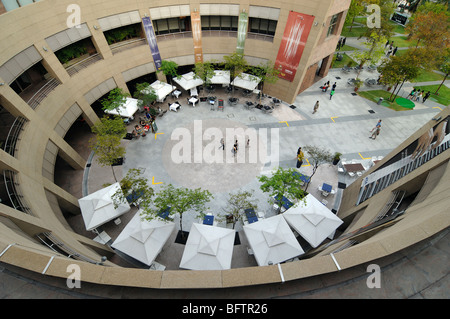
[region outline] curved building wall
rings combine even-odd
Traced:
[[[67,26],[71,1],[42,0],[38,2],[0,15],[0,104],[11,114],[22,121],[13,153],[0,150],[0,171],[15,192],[20,205],[16,209],[0,203],[0,261],[49,275],[65,277],[68,264],[79,263],[86,281],[104,284],[160,288],[227,287],[278,282],[282,280],[278,266],[272,266],[209,272],[208,281],[199,271],[181,272],[176,271],[154,272],[119,267],[107,261],[107,267],[94,265],[102,256],[114,253],[109,248],[73,232],[65,222],[58,204],[63,203],[65,208],[75,214],[79,213],[78,199],[55,184],[52,174],[56,156],[60,156],[75,170],[84,170],[87,161],[64,140],[65,133],[80,114],[90,126],[99,119],[90,104],[114,87],[120,87],[127,90],[126,82],[156,70],[148,44],[131,46],[118,50],[112,49],[108,44],[101,28],[114,21],[120,26],[153,14],[161,18],[178,16],[188,7],[191,13],[209,14],[245,12],[264,19],[278,13],[276,30],[271,38],[247,35],[243,55],[254,65],[269,60],[275,62],[290,10],[314,16],[314,21],[293,81],[281,80],[267,87],[265,92],[291,103],[300,91],[313,84],[320,60],[323,66],[318,75],[326,75],[340,32],[350,1],[317,0],[271,1],[269,9],[266,1],[168,1],[78,1],[82,30],[72,31]],[[445,194],[448,190],[448,152],[438,156],[421,167],[411,175],[398,181],[392,188],[407,184],[414,176],[428,173],[440,165],[444,166],[443,177],[421,203],[409,208],[407,213],[394,225],[351,247],[333,254],[341,268],[350,267],[392,253],[448,226],[449,222],[444,210],[450,203]],[[359,192],[357,181],[344,192],[340,215],[349,219],[349,232],[367,223],[378,213],[380,202],[389,200],[389,188],[360,205],[354,204]],[[34,105],[19,95],[9,85],[22,71],[40,62],[51,79],[48,91]],[[281,265],[285,281],[337,271],[336,261],[328,254],[343,244],[338,242],[312,258]],[[60,63],[52,49],[85,37],[92,41],[97,54],[84,66],[71,73]],[[193,37],[188,35],[159,38],[157,42],[162,59],[173,60],[180,65],[194,64],[195,58]],[[202,37],[202,52],[204,60],[219,59],[236,51],[237,39],[234,34],[212,33]],[[328,35],[329,24],[335,14],[339,19],[332,34]],[[424,204],[434,208],[427,216],[419,213]],[[46,246],[56,242],[58,247],[56,252]],[[423,134],[425,126],[411,140]],[[449,116],[448,107],[441,116]]]

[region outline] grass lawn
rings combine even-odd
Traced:
[[[357,63],[346,54],[344,52],[343,57],[344,58],[340,61],[336,61],[336,54],[334,55],[332,63],[330,68],[341,68],[348,64],[350,62],[352,62],[352,66],[355,66],[356,64]]]
[[[390,92],[383,90],[371,90],[369,91],[359,91],[357,92],[359,96],[363,97],[373,102],[377,103],[380,97],[381,97],[385,100],[381,103],[381,105],[389,108],[396,111],[407,111],[412,109],[405,108],[399,105],[395,102],[392,102],[388,101],[389,97],[391,96],[391,92]]]
[[[365,33],[367,29],[367,27],[353,26],[352,30],[350,31],[349,32],[350,27],[348,26],[349,27],[344,27],[341,33],[341,36],[348,37],[358,37]]]
[[[357,50],[357,48],[350,46],[346,44],[347,45],[345,45],[342,47],[341,47],[340,51],[350,51]]]
[[[418,77],[410,81],[413,82],[419,82],[438,81],[442,81],[444,78],[445,77],[440,74],[431,71],[422,70]]]
[[[431,92],[429,99],[430,100],[443,105],[445,106],[449,106],[450,104],[450,88],[448,88],[444,83],[439,90],[437,95],[435,94],[434,94],[439,86],[439,85],[418,86],[414,86],[417,88],[426,92],[429,91]]]
[[[403,35],[405,36],[398,36],[392,37],[388,40],[390,41],[394,41],[394,47],[396,46],[400,48],[403,47],[415,47],[417,43],[417,40],[407,40],[407,35]]]

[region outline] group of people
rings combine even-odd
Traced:
[[[424,103],[429,97],[431,93],[429,91],[425,93],[425,91],[414,88],[410,93],[407,98],[412,100],[415,101],[420,101],[421,97],[422,99],[422,103]]]
[[[396,54],[398,47],[394,47],[393,45],[394,41],[390,41],[388,40],[385,45],[385,49],[387,48],[386,52],[386,56],[388,57],[392,54],[394,56]]]
[[[152,133],[155,133],[157,130],[156,121],[155,123],[156,116],[154,115],[150,115],[148,111],[146,111],[145,114],[145,118],[140,117],[140,119],[139,124],[136,124],[133,130],[132,135],[135,139],[141,136],[145,137],[147,132],[151,130]]]
[[[346,37],[342,37],[338,40],[337,49],[338,51],[344,46],[346,41]]]
[[[330,86],[330,81],[327,81],[322,87],[321,85],[322,92],[327,92],[327,91]],[[334,95],[337,84],[336,81],[332,86],[330,93],[330,101],[333,95]]]

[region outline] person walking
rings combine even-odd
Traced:
[[[422,99],[423,93],[423,89],[422,91],[418,91],[418,93],[416,97],[416,101],[420,101],[421,97]]]
[[[346,41],[346,38],[345,36],[342,40],[342,45],[341,43],[342,47],[345,45]]]
[[[332,90],[335,90],[337,85],[337,82],[335,82],[332,87]]]
[[[335,89],[332,89],[330,92],[330,100],[331,100],[335,92]]]
[[[328,80],[323,86],[322,89],[323,92],[326,92],[330,86],[330,84]]]
[[[225,147],[224,138],[221,138],[220,142],[221,146],[220,145],[219,149],[222,148],[224,151],[225,149]]]
[[[392,53],[392,54],[394,57],[397,51],[398,47],[395,47]]]
[[[430,92],[429,90],[424,96],[423,99],[423,103],[425,103],[425,102],[429,97],[431,93]]]
[[[317,111],[319,107],[319,101],[316,101],[316,102],[314,106],[312,114],[315,114]]]
[[[337,47],[338,52],[341,48],[342,44],[342,39],[341,37],[338,41],[337,46]]]
[[[296,167],[299,168],[302,166],[303,161],[304,157],[304,153],[302,151],[300,146],[297,152],[297,162]]]
[[[378,136],[381,129],[381,126],[382,120],[380,119],[372,130],[370,131],[372,134],[369,138],[375,139],[376,137],[377,136]]]
[[[416,90],[414,87],[413,89],[410,93],[407,98],[409,99],[413,99],[414,95],[416,91]]]

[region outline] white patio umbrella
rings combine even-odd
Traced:
[[[167,241],[175,228],[175,224],[172,222],[163,220],[158,218],[148,221],[141,218],[141,211],[139,210],[122,231],[111,246],[116,249],[145,264],[150,266],[161,251],[164,245]]]
[[[214,74],[210,81],[212,85],[213,84],[219,84],[226,85],[230,84],[230,71],[224,70],[216,70],[215,69]]]
[[[301,203],[288,209],[282,214],[290,226],[294,229],[314,248],[318,246],[344,222],[334,214],[316,198],[309,193],[306,197],[306,203]]]
[[[138,100],[136,99],[127,97],[125,103],[119,107],[115,109],[111,110],[105,110],[105,113],[115,115],[117,115],[128,118],[133,118],[134,114],[136,113],[138,109],[138,105],[137,104]]]
[[[279,263],[303,254],[304,252],[289,226],[281,215],[277,215],[272,217],[264,219],[258,221],[244,226],[243,228],[249,244],[253,251],[257,262],[261,266]]]
[[[156,95],[157,95],[157,100],[158,102],[162,102],[166,96],[176,89],[176,87],[169,84],[168,83],[157,80],[150,85],[154,90]]]
[[[201,78],[196,77],[194,72],[190,72],[183,75],[178,79],[177,77],[174,77],[173,80],[182,87],[186,91],[196,87],[203,84],[203,80],[199,79]]]
[[[235,231],[231,229],[201,224],[193,223],[188,237],[180,264],[180,268],[196,270],[215,270],[230,269],[235,236]]]
[[[115,183],[115,184],[99,190],[78,200],[85,225],[87,230],[89,231],[118,217],[130,210],[130,205],[125,200],[119,204],[117,208],[114,208],[114,204],[112,200],[112,195],[121,189],[119,183]]]
[[[233,81],[232,80],[232,85],[246,89],[251,91],[255,90],[261,79],[255,76],[245,73],[243,73],[239,76],[235,77]]]

